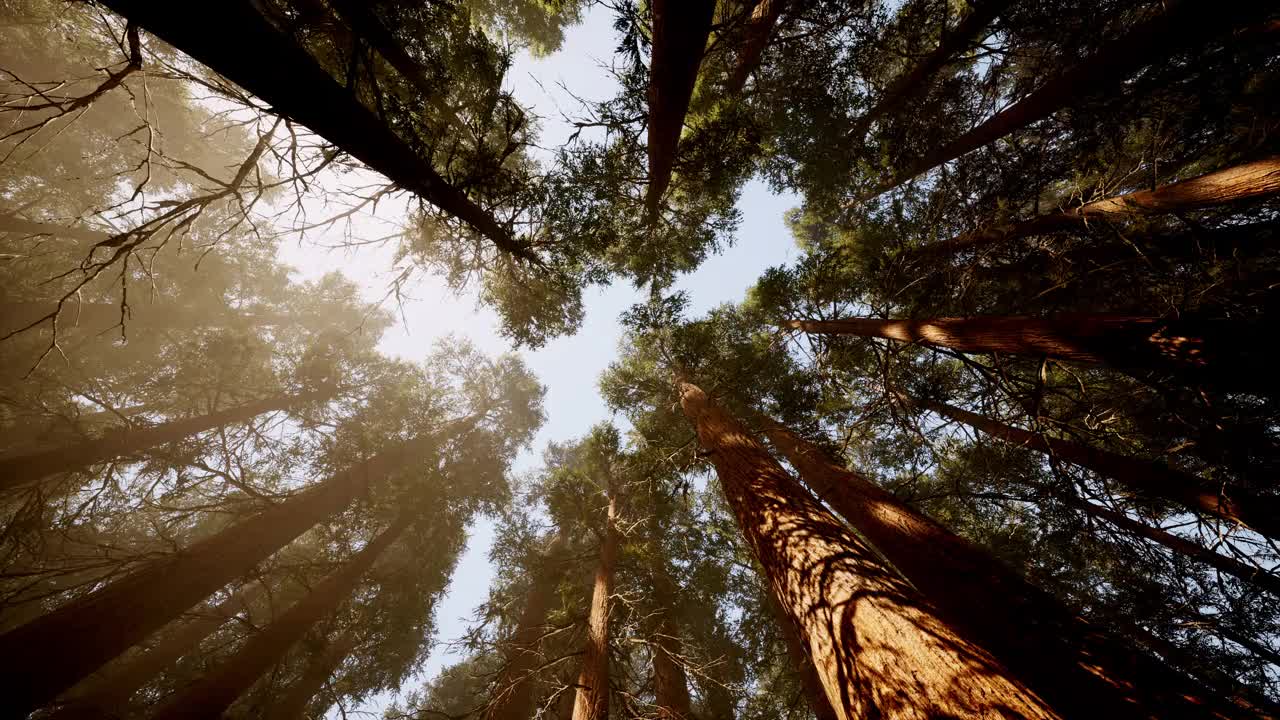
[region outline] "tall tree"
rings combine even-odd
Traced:
[[[610,613],[620,539],[618,528],[618,498],[616,481],[611,473],[606,482],[607,507],[604,523],[600,531],[600,554],[594,580],[587,623],[587,635],[584,648],[582,669],[579,676],[573,709],[573,720],[608,720],[611,689],[609,667],[610,651]]]
[[[745,25],[736,63],[724,87],[724,92],[731,97],[739,94],[743,89],[748,79],[760,64],[763,55],[775,33],[780,19],[788,4],[788,0],[758,0],[752,8]]]
[[[361,635],[357,628],[349,628],[335,640],[325,645],[309,661],[304,672],[289,688],[283,698],[271,707],[272,717],[281,720],[304,720],[308,704],[319,693],[334,671],[359,644]]]
[[[676,620],[676,601],[678,590],[664,559],[659,559],[652,571],[654,586],[656,592],[655,601],[661,609],[652,646],[653,680],[657,715],[660,720],[693,720],[688,680],[683,663],[680,630]]]

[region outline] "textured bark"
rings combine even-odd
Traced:
[[[739,50],[737,63],[724,88],[725,94],[730,97],[738,95],[744,87],[748,78],[758,67],[764,52],[768,46],[776,29],[780,17],[788,4],[788,0],[758,0],[755,5],[745,27],[743,41]]]
[[[656,714],[660,720],[693,720],[688,680],[682,660],[683,646],[676,616],[675,600],[679,595],[678,587],[671,577],[665,559],[659,559],[652,571],[655,590],[654,602],[658,605],[659,619],[652,645]]]
[[[435,442],[435,437],[423,437],[395,446],[258,514],[170,556],[164,557],[98,590],[0,636],[0,674],[11,685],[5,700],[16,716],[38,708],[225,585],[244,574],[317,523],[344,510],[373,483],[402,466]],[[471,427],[473,417],[456,422],[453,427]]]
[[[1086,59],[1047,80],[1033,92],[952,141],[903,166],[892,178],[861,199],[866,200],[885,192],[918,175],[1047,117],[1086,96],[1117,85],[1142,68],[1205,42],[1267,11],[1266,3],[1219,3],[1208,0],[1179,0],[1167,3],[1168,9],[1135,27],[1102,47]]]
[[[358,643],[360,636],[356,628],[350,628],[310,660],[304,673],[287,691],[282,699],[271,707],[270,716],[273,720],[304,720],[307,707],[311,701],[322,689],[327,680],[352,651]]]
[[[422,155],[412,149],[315,62],[313,58],[276,29],[260,14],[251,0],[227,0],[200,14],[199,22],[193,22],[188,8],[168,3],[155,3],[144,0],[105,0],[104,5],[145,28],[270,104],[274,112],[300,123],[403,188],[476,229],[502,251],[538,263],[537,257],[515,240],[491,213],[473,202],[460,189],[448,183]]]
[[[955,629],[990,651],[1021,680],[1066,717],[1123,717],[1199,718],[1240,715],[1193,682],[1069,612],[1056,601],[982,549],[957,536],[860,475],[835,463],[820,449],[769,418],[760,417],[770,442],[784,455],[810,487],[891,562]]]
[[[837,719],[876,718],[883,720],[954,718],[1057,718],[1058,714],[1016,679],[986,651],[955,632],[915,590],[881,561],[874,551],[800,487],[738,422],[716,405],[696,386],[682,379],[676,382],[682,408],[714,465],[729,504],[780,605],[801,634]]]
[[[896,76],[878,96],[874,105],[862,114],[848,133],[849,138],[859,142],[863,141],[872,123],[889,114],[896,112],[926,89],[929,81],[934,75],[963,51],[972,46],[975,40],[1009,4],[1012,0],[979,0],[966,16],[949,32],[945,32],[936,48],[922,58],[906,72]]]
[[[194,434],[230,424],[247,422],[264,413],[287,409],[302,403],[333,397],[335,391],[330,388],[296,395],[278,396],[233,407],[196,417],[170,421],[155,426],[114,431],[100,438],[81,443],[12,456],[0,459],[0,492],[31,485],[57,474],[75,471],[114,459],[127,457],[157,446],[180,441]]]
[[[649,111],[647,148],[649,180],[645,201],[650,217],[656,216],[658,205],[670,182],[679,140],[711,28],[715,5],[714,0],[652,0],[652,48],[648,98]]]
[[[383,552],[403,534],[410,523],[408,515],[399,518],[357,553],[338,570],[321,581],[302,599],[245,642],[241,648],[194,683],[171,697],[151,716],[153,720],[215,720],[266,671],[282,660],[291,647],[301,639],[311,627],[331,613],[353,593],[359,581]]]
[[[567,543],[566,534],[561,530],[554,538],[544,553],[542,564],[536,571],[526,599],[526,603],[515,631],[504,648],[505,662],[493,693],[481,716],[486,720],[528,720],[533,714],[533,674],[541,663],[540,642],[546,630],[547,616],[555,596],[556,587],[563,573],[559,557]]]
[[[602,541],[599,562],[595,575],[582,668],[577,684],[572,720],[607,720],[609,711],[610,682],[609,671],[609,644],[610,640],[609,615],[619,541],[617,526],[617,496],[611,481],[610,485],[606,524]]]
[[[1107,365],[1145,381],[1168,380],[1190,386],[1203,386],[1213,390],[1276,393],[1277,387],[1266,346],[1255,341],[1265,322],[1252,319],[1179,319],[1105,314],[1061,314],[1040,318],[1025,316],[983,316],[967,318],[897,319],[855,318],[826,321],[789,320],[783,325],[812,334],[846,334],[924,344],[969,353],[1003,353],[1046,357],[1089,364]]]
[[[773,594],[769,593],[769,603],[783,637],[789,658],[801,681],[801,685],[816,720],[836,720],[837,716],[826,695],[821,681],[793,621],[781,608]]]
[[[1280,499],[1255,494],[1246,490],[1215,485],[1189,473],[1182,472],[1162,463],[1134,458],[1065,440],[1049,438],[995,421],[975,413],[940,402],[925,400],[912,400],[915,404],[956,421],[966,424],[1007,442],[1031,448],[1092,470],[1145,497],[1164,500],[1191,510],[1232,523],[1244,525],[1270,538],[1280,538]]]
[[[1133,215],[1172,214],[1269,197],[1280,193],[1280,156],[1276,156],[1217,171],[1150,190],[1142,190],[1091,202],[1077,207],[1008,224],[983,228],[923,247],[911,253],[909,259],[915,261],[936,259],[964,251],[1031,236],[1079,227],[1093,220],[1117,219]]]

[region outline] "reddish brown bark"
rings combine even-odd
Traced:
[[[180,441],[194,434],[230,424],[248,422],[261,414],[287,409],[303,403],[330,398],[336,393],[333,387],[294,395],[278,396],[233,407],[196,417],[175,420],[150,427],[122,429],[95,440],[73,445],[32,452],[0,459],[0,492],[34,484],[56,474],[75,471],[117,458],[123,458],[160,445]]]
[[[609,669],[609,616],[614,575],[616,567],[619,539],[617,527],[617,497],[611,482],[610,487],[606,521],[601,544],[599,563],[595,574],[582,667],[578,680],[573,712],[573,720],[607,720],[609,711],[610,682]]]
[[[1269,354],[1255,336],[1261,322],[1249,319],[1180,319],[1104,314],[1063,314],[1039,318],[1026,316],[985,316],[966,318],[896,319],[854,318],[826,321],[788,320],[784,326],[815,334],[844,334],[882,338],[946,348],[968,353],[1003,353],[1046,357],[1083,363],[1107,365],[1143,380],[1163,381],[1164,377],[1181,384],[1225,391],[1256,391],[1274,393],[1278,384],[1269,370]]]
[[[956,421],[966,424],[1007,442],[1031,448],[1094,471],[1145,497],[1161,499],[1197,512],[1229,522],[1243,525],[1271,538],[1280,538],[1280,501],[1237,488],[1229,488],[1211,484],[1194,475],[1180,471],[1162,463],[1133,458],[1070,441],[1047,437],[1011,426],[945,403],[926,400],[914,400],[915,404]]]
[[[821,681],[792,620],[781,608],[773,594],[769,593],[769,603],[783,637],[789,658],[798,676],[816,720],[836,720],[837,716],[828,699]]]
[[[652,0],[652,44],[649,89],[648,147],[649,180],[645,201],[648,212],[653,217],[670,182],[679,140],[711,28],[715,5],[714,0]]]
[[[306,708],[313,698],[318,694],[334,671],[352,651],[358,643],[360,636],[355,627],[346,631],[336,640],[324,648],[312,658],[303,674],[288,690],[280,702],[273,705],[269,716],[274,720],[304,720]]]
[[[125,577],[0,636],[0,674],[12,684],[5,699],[15,714],[31,711],[43,705],[220,588],[242,575],[317,523],[344,510],[371,485],[436,443],[433,435],[399,444],[254,516],[174,554],[155,561]],[[448,433],[473,426],[474,417],[455,422]]]
[[[1119,84],[1141,68],[1187,49],[1203,44],[1265,12],[1265,3],[1216,3],[1209,0],[1181,0],[1167,3],[1168,9],[1135,27],[1102,47],[1086,59],[1049,79],[1033,92],[952,141],[903,166],[892,178],[861,199],[866,200],[885,192],[918,175],[1047,117],[1083,97]]]
[[[410,524],[410,515],[399,518],[357,553],[338,570],[321,581],[302,599],[245,642],[241,648],[194,683],[171,697],[151,716],[153,720],[215,720],[265,672],[281,660],[291,647],[303,637],[310,628],[341,605],[354,591],[359,581],[384,551],[401,536]]]
[[[1080,619],[982,549],[957,536],[860,475],[835,463],[820,449],[770,419],[761,416],[769,441],[784,455],[810,487],[891,562],[935,607],[940,615],[970,639],[988,649],[1022,681],[1067,717],[1215,717],[1218,713],[1235,714],[1198,685]]]
[[[1143,190],[1091,202],[1081,206],[1012,223],[983,228],[923,247],[911,253],[909,259],[915,261],[934,259],[963,251],[1030,236],[1078,227],[1092,220],[1102,220],[1137,215],[1171,214],[1268,197],[1280,193],[1280,155],[1205,174],[1151,190]]]
[[[504,651],[505,663],[489,702],[481,715],[487,720],[528,720],[533,714],[532,675],[539,666],[542,658],[539,646],[546,629],[547,616],[555,596],[556,587],[563,573],[559,558],[568,540],[562,530],[554,538],[544,553],[542,565],[537,568],[518,624]]]
[[[726,498],[781,607],[799,631],[838,719],[875,717],[884,720],[940,718],[1057,718],[1058,714],[1015,678],[991,655],[953,630],[917,592],[890,568],[862,541],[799,486],[743,427],[690,382],[676,380],[682,408],[714,465]]]
[[[655,601],[658,606],[659,618],[651,647],[653,656],[653,676],[657,717],[661,720],[693,720],[688,680],[682,660],[683,646],[676,617],[675,600],[678,596],[678,588],[662,558],[653,569],[653,577],[655,592]]]
[[[741,92],[749,77],[759,65],[765,50],[768,46],[776,29],[780,17],[787,5],[787,0],[757,0],[744,30],[744,38],[738,54],[738,59],[733,71],[726,83],[724,91],[727,96],[736,96]]]

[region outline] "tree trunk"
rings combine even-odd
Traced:
[[[436,435],[401,443],[294,496],[181,551],[155,561],[125,577],[0,636],[0,675],[11,685],[5,699],[14,714],[33,711],[219,589],[244,574],[317,523],[344,510],[374,483],[436,443]],[[475,417],[456,421],[449,432],[473,425]]]
[[[837,716],[828,699],[821,681],[798,632],[791,618],[783,611],[774,595],[766,589],[770,607],[773,612],[784,641],[790,661],[801,681],[801,685],[816,720],[836,720]]]
[[[1268,9],[1265,3],[1216,3],[1209,0],[1179,0],[1167,3],[1168,9],[1106,44],[1081,62],[1050,78],[1033,92],[952,141],[912,162],[906,162],[898,173],[860,200],[871,199],[937,166],[960,157],[1047,117],[1080,99],[1123,82],[1139,69],[1206,42]]]
[[[21,452],[25,453],[50,444],[52,440],[78,440],[89,434],[103,434],[118,424],[131,425],[131,418],[144,413],[161,410],[170,406],[166,400],[114,409],[80,413],[72,417],[55,413],[41,413],[21,414],[13,418],[14,423],[0,431],[0,447],[6,448],[0,457],[17,455]]]
[[[653,678],[655,693],[655,703],[659,720],[693,720],[688,680],[682,659],[683,645],[676,617],[675,599],[680,596],[678,588],[665,564],[667,560],[663,558],[657,561],[652,571],[655,590],[654,600],[660,614],[652,644]]]
[[[724,88],[725,95],[731,97],[737,96],[743,89],[749,77],[759,65],[763,54],[769,44],[776,29],[779,19],[789,0],[757,0],[745,28],[743,41],[740,48],[736,65]]]
[[[110,239],[112,235],[108,233],[85,228],[71,227],[27,220],[13,215],[0,215],[0,233],[10,233],[33,237],[59,237],[95,243]]]
[[[359,581],[384,551],[403,534],[410,523],[410,515],[402,516],[358,552],[338,570],[319,583],[302,599],[248,640],[230,657],[205,674],[195,683],[172,696],[151,716],[153,720],[195,720],[201,718],[215,720],[265,672],[281,660],[291,647],[300,640],[313,625],[331,613],[353,593]]]
[[[985,551],[942,527],[862,476],[832,462],[823,451],[767,417],[760,416],[769,440],[788,460],[812,489],[876,548],[928,599],[942,616],[968,638],[988,649],[1025,683],[1067,717],[1212,717],[1216,699],[1182,676],[1083,621]]]
[[[681,378],[676,380],[681,406],[714,465],[726,497],[775,597],[802,636],[837,719],[876,718],[883,720],[942,718],[1058,718],[1058,714],[1016,679],[987,652],[960,636],[862,541],[804,491],[739,423],[711,401],[698,387]]]
[[[956,421],[969,425],[1006,442],[1031,448],[1089,469],[1116,482],[1141,496],[1163,500],[1224,521],[1244,525],[1269,538],[1280,538],[1280,501],[1244,490],[1213,485],[1194,475],[1180,471],[1161,463],[1133,458],[1069,441],[1041,436],[944,403],[925,400],[913,400],[915,404]]]
[[[1258,333],[1265,331],[1265,321],[1252,319],[1180,319],[1104,314],[1064,313],[1041,318],[1025,316],[983,316],[966,318],[898,319],[854,318],[826,321],[788,320],[783,326],[814,334],[843,334],[890,339],[971,353],[1007,353],[1110,366],[1143,381],[1159,384],[1166,381],[1224,391],[1261,392],[1268,395],[1277,392],[1277,382],[1269,367],[1271,363],[1265,344],[1257,342]]]
[[[617,494],[610,478],[607,517],[602,540],[599,563],[595,576],[588,623],[588,630],[582,669],[578,680],[572,720],[607,720],[609,711],[610,682],[609,671],[609,614],[619,541],[617,526]]]
[[[270,717],[274,720],[304,720],[307,706],[310,702],[321,690],[334,671],[352,651],[358,643],[360,636],[355,627],[344,632],[337,640],[323,648],[319,653],[312,658],[303,674],[288,690],[281,701],[270,708]]]
[[[930,79],[961,52],[972,46],[974,41],[1009,4],[1012,0],[979,0],[970,11],[951,32],[944,32],[936,48],[917,62],[909,71],[899,75],[879,94],[874,105],[862,114],[848,133],[849,139],[859,142],[864,140],[871,125],[881,118],[902,108],[906,103],[924,92]]]
[[[1280,155],[1217,171],[1150,190],[1142,190],[1087,203],[1081,206],[1009,224],[983,228],[919,248],[907,256],[912,261],[933,260],[960,252],[1011,240],[1083,226],[1092,220],[1104,220],[1135,215],[1173,214],[1268,197],[1280,193]]]
[[[0,492],[35,484],[53,475],[75,471],[114,459],[127,457],[160,445],[177,442],[195,434],[230,424],[248,422],[265,413],[287,409],[308,402],[331,398],[335,393],[333,387],[294,395],[277,396],[217,411],[201,416],[170,421],[151,427],[121,429],[94,440],[0,459]]]
[[[144,652],[104,671],[101,676],[90,681],[83,689],[73,688],[69,695],[69,703],[49,716],[46,720],[94,720],[106,717],[124,717],[127,713],[126,707],[131,697],[144,686],[183,657],[195,650],[203,640],[256,600],[263,590],[260,584],[254,583],[238,591],[221,603],[184,622],[178,629]]]
[[[300,123],[393,182],[474,228],[501,250],[534,263],[540,260],[525,246],[516,241],[491,213],[473,202],[460,189],[448,183],[422,155],[411,148],[321,68],[311,56],[276,29],[261,15],[251,0],[223,1],[201,13],[195,22],[187,8],[142,0],[106,0],[105,6],[150,31],[268,103],[274,113]]]
[[[546,622],[558,583],[563,574],[560,557],[567,543],[567,534],[561,529],[544,552],[542,564],[535,571],[524,609],[516,628],[505,649],[505,662],[491,698],[481,715],[484,720],[529,720],[533,714],[533,674],[541,663],[540,642],[546,631]]]
[[[714,0],[652,0],[652,42],[650,76],[648,91],[649,114],[647,147],[649,180],[645,202],[650,218],[656,217],[658,205],[670,182],[680,136],[696,83],[698,72],[710,33],[715,7]]]

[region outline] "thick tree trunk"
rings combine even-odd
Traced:
[[[1047,437],[998,422],[975,413],[940,402],[925,400],[908,400],[921,407],[975,428],[1009,443],[1028,447],[1089,469],[1116,482],[1141,496],[1163,500],[1212,517],[1246,526],[1270,538],[1280,538],[1280,500],[1255,494],[1248,491],[1211,484],[1194,475],[1180,471],[1161,463],[1133,458],[1069,441]]]
[[[978,0],[966,16],[949,32],[944,33],[937,47],[918,61],[910,70],[897,76],[878,96],[874,105],[862,114],[848,133],[849,138],[858,142],[863,141],[872,123],[889,114],[896,112],[926,89],[929,80],[960,53],[973,45],[974,41],[1009,4],[1012,0]]]
[[[726,498],[776,598],[803,638],[838,720],[875,717],[884,720],[940,718],[1055,718],[1060,716],[983,649],[960,636],[907,583],[882,562],[875,552],[800,487],[744,428],[691,383],[679,378],[676,384],[683,410],[714,465]]]
[[[346,631],[336,640],[324,648],[312,658],[303,674],[288,690],[279,703],[273,705],[270,710],[270,717],[274,720],[304,720],[307,707],[311,701],[322,689],[325,683],[356,646],[361,636],[356,627]]]
[[[1210,40],[1266,10],[1265,3],[1217,3],[1210,0],[1181,0],[1168,3],[1168,9],[1106,44],[1086,59],[1049,79],[1033,92],[952,141],[903,166],[892,178],[860,200],[870,199],[937,166],[960,157],[1047,117],[1081,98],[1121,83],[1142,67],[1159,62],[1172,55]]]
[[[652,572],[655,590],[655,600],[660,614],[652,645],[656,713],[659,720],[693,720],[687,674],[682,660],[683,648],[679,626],[676,617],[675,601],[679,594],[678,588],[665,564],[667,560],[663,558],[656,562]]]
[[[652,46],[648,100],[649,110],[648,133],[648,162],[649,181],[645,201],[650,217],[656,217],[658,205],[670,182],[680,136],[695,86],[698,72],[711,28],[715,5],[714,0],[652,0]]]
[[[534,571],[534,577],[518,624],[504,651],[505,661],[493,694],[481,715],[485,720],[529,720],[533,715],[533,674],[541,663],[540,642],[546,631],[547,616],[555,596],[556,587],[564,572],[560,557],[567,543],[566,532],[559,531],[544,553],[541,566]]]
[[[86,435],[102,435],[113,427],[122,424],[128,425],[132,417],[148,412],[156,411],[169,407],[165,400],[109,410],[81,413],[72,417],[51,413],[35,413],[18,415],[15,419],[15,424],[0,430],[0,447],[6,448],[0,457],[29,453],[41,447],[45,447],[55,441],[81,440]]]
[[[272,111],[301,124],[420,198],[473,227],[501,250],[536,263],[538,258],[514,239],[491,213],[473,202],[460,189],[448,183],[422,155],[411,148],[316,63],[314,59],[271,25],[250,0],[223,1],[201,13],[198,21],[194,22],[188,8],[142,0],[106,0],[107,7],[150,31],[270,104]]]
[[[1216,700],[1196,684],[1078,618],[984,550],[955,535],[862,476],[832,462],[822,450],[767,417],[760,416],[768,438],[798,471],[805,482],[893,564],[937,609],[938,613],[967,637],[991,651],[1001,662],[1067,717],[1213,717]]]
[[[788,0],[757,0],[744,30],[744,38],[739,50],[737,63],[724,88],[725,95],[732,97],[738,95],[744,87],[749,77],[759,65],[765,50],[768,46],[776,29],[780,16],[788,4]]]
[[[384,551],[401,536],[409,525],[411,516],[405,514],[367,544],[338,570],[319,583],[302,599],[245,642],[241,648],[190,686],[172,696],[151,716],[153,720],[215,720],[265,672],[281,660],[291,647],[300,640],[313,625],[331,613],[353,593],[359,581]]]
[[[816,720],[836,720],[837,716],[828,699],[821,681],[793,621],[781,608],[772,592],[767,592],[770,607],[773,612],[787,649],[788,656],[798,676]]]
[[[1171,214],[1268,197],[1280,193],[1280,155],[1217,171],[1150,190],[1142,190],[1087,203],[1081,206],[1009,224],[983,228],[919,248],[908,256],[911,261],[931,260],[978,248],[1025,237],[1079,227],[1093,220],[1104,220],[1135,215]]]
[[[153,562],[131,574],[28,623],[0,635],[0,674],[10,685],[5,701],[16,716],[36,709],[228,583],[241,576],[319,522],[345,509],[370,486],[438,441],[434,435],[399,444],[256,515],[176,553]],[[474,425],[474,417],[457,421],[449,432]]]
[[[608,720],[610,685],[609,666],[609,645],[610,641],[609,618],[611,599],[619,542],[617,526],[617,496],[611,479],[609,486],[609,497],[606,522],[602,540],[599,562],[595,575],[582,668],[577,684],[572,720]]]
[[[336,391],[331,388],[292,395],[278,396],[233,407],[196,417],[170,421],[151,427],[118,430],[98,439],[72,445],[12,456],[0,459],[0,492],[35,484],[53,475],[75,471],[114,459],[127,457],[157,446],[180,441],[192,435],[230,424],[248,422],[265,413],[287,409],[303,403],[330,398]]]
[[[882,338],[951,349],[967,353],[1007,353],[1110,366],[1145,382],[1169,382],[1223,391],[1276,393],[1277,384],[1265,344],[1257,343],[1258,333],[1266,329],[1263,321],[1251,319],[1180,319],[1104,314],[1063,314],[1040,318],[1025,316],[983,316],[966,318],[898,319],[856,318],[826,321],[788,320],[784,326],[813,334],[843,334]]]

